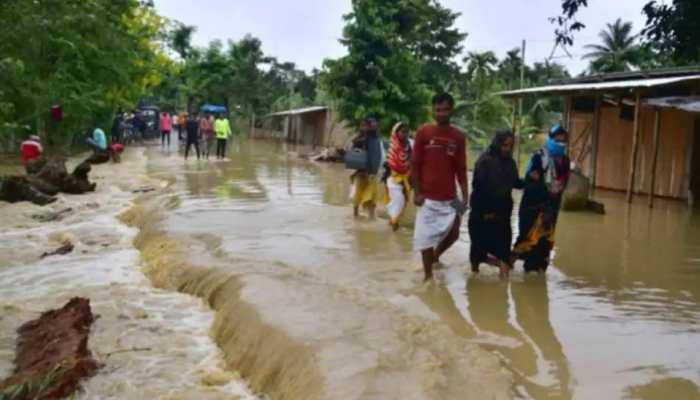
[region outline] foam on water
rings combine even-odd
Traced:
[[[123,164],[96,166],[90,177],[99,184],[96,193],[79,196],[61,196],[58,202],[44,208],[25,203],[0,205],[0,220],[4,221],[0,241],[0,377],[11,373],[16,328],[48,309],[60,307],[73,296],[90,297],[93,313],[99,316],[92,328],[89,345],[96,359],[105,365],[97,375],[84,383],[84,390],[78,398],[91,399],[128,399],[143,398],[166,399],[256,399],[237,374],[225,370],[221,352],[208,335],[214,320],[212,311],[199,299],[178,293],[154,289],[140,270],[140,253],[132,244],[138,230],[126,226],[117,219],[118,214],[132,205],[134,197],[132,190],[144,185],[160,185],[145,176],[146,160],[142,150],[135,149],[126,154]],[[41,253],[59,246],[64,240],[69,240],[76,246],[71,254],[38,259]],[[33,216],[68,209],[60,221],[40,223]]]

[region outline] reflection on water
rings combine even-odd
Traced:
[[[352,220],[348,199],[348,174],[340,165],[318,164],[300,160],[285,144],[264,142],[239,142],[230,154],[230,162],[161,162],[153,167],[154,174],[181,176],[183,205],[167,220],[171,229],[214,242],[227,253],[309,274],[328,285],[357,289],[370,296],[394,299],[404,296],[417,301],[402,301],[403,309],[418,316],[428,314],[456,337],[463,338],[497,353],[515,377],[517,394],[538,399],[603,398],[626,398],[635,399],[700,398],[700,332],[697,321],[700,316],[700,218],[679,203],[659,201],[652,211],[640,200],[629,210],[620,195],[603,193],[599,196],[608,210],[607,216],[563,213],[558,227],[554,266],[546,276],[525,276],[518,270],[507,283],[498,280],[494,270],[475,276],[468,274],[468,237],[463,229],[462,239],[445,257],[438,284],[428,288],[419,285],[418,259],[411,249],[412,230],[406,228],[392,235],[385,221]]]

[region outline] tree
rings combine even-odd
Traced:
[[[655,64],[664,63],[686,64],[700,62],[700,7],[700,3],[696,0],[671,0],[671,4],[655,0],[649,0],[642,9],[647,18],[646,25],[642,32],[645,42],[647,56],[657,57],[659,61]],[[576,19],[576,15],[581,8],[588,6],[588,0],[562,0],[561,15],[550,19],[556,26],[555,33],[556,45],[564,47],[573,45],[575,33],[585,28],[585,25]]]
[[[461,50],[460,43],[464,36],[452,27],[457,15],[442,7],[434,0],[353,0],[353,12],[343,17],[346,23],[341,41],[348,49],[348,55],[337,60],[326,60],[320,80],[324,92],[333,97],[341,118],[356,126],[363,117],[376,116],[382,123],[382,129],[386,132],[395,121],[403,120],[415,125],[427,119],[430,90],[446,85],[440,78],[441,71],[458,71],[451,59]],[[444,78],[448,81],[450,74],[446,72]]]
[[[647,17],[646,26],[643,33],[662,55],[668,55],[674,62],[679,64],[700,62],[700,3],[696,0],[674,0],[671,4],[661,3],[657,1],[651,1],[645,5],[643,10]]]
[[[521,67],[523,67],[523,60],[520,54],[521,49],[515,48],[509,51],[508,51],[505,58],[498,63],[498,71],[499,77],[505,84],[507,89],[512,90],[520,87],[520,83]],[[528,65],[524,67],[526,74],[529,69]]]
[[[458,86],[458,100],[455,112],[455,123],[464,129],[471,141],[482,146],[486,146],[492,132],[502,127],[505,116],[510,115],[509,108],[502,98],[494,94],[505,88],[497,68],[499,64],[498,59],[492,51],[485,52],[470,52],[464,59],[466,69],[462,79],[464,83]]]
[[[637,36],[632,33],[633,27],[632,22],[624,22],[618,18],[613,24],[607,23],[607,29],[598,33],[602,44],[589,44],[584,47],[590,51],[583,58],[591,60],[590,65],[591,72],[601,73],[621,71],[628,71],[640,64],[641,47],[637,43]]]
[[[95,124],[106,126],[113,112],[118,108],[133,107],[149,88],[159,84],[161,77],[160,71],[170,62],[161,51],[163,36],[164,21],[148,3],[135,0],[65,0],[61,1],[25,1],[9,2],[0,9],[0,51],[3,67],[8,73],[0,74],[0,87],[3,87],[0,103],[12,109],[12,114],[2,116],[0,123],[0,136],[13,135],[8,126],[29,126],[31,131],[43,134],[48,145],[71,144],[74,135]],[[49,117],[49,107],[55,104],[63,105],[65,119],[60,125],[52,123]]]
[[[175,22],[173,27],[169,33],[169,39],[171,48],[184,60],[188,58],[192,50],[191,39],[197,27],[185,25],[179,22]]]

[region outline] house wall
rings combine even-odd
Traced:
[[[664,109],[661,114],[660,142],[656,176],[655,195],[683,199],[687,198],[688,194],[690,148],[694,131],[694,119],[692,114],[676,110]],[[601,111],[596,182],[597,187],[626,191],[629,177],[629,170],[632,151],[633,121],[621,119],[619,107],[603,107]],[[650,189],[650,178],[652,158],[654,123],[654,109],[644,106],[640,112],[641,126],[639,152],[636,166],[637,170],[635,180],[634,191],[638,193],[648,193]],[[588,176],[590,169],[590,142],[590,136],[593,114],[575,112],[572,119],[572,141],[571,156],[575,161],[584,150],[585,154],[580,165],[583,172]]]
[[[277,138],[284,139],[292,143],[315,146],[313,147],[336,147],[341,148],[345,146],[354,132],[344,122],[337,120],[336,114],[332,111],[322,111],[284,117],[272,117],[262,121],[262,128],[256,128],[254,137],[259,138]]]

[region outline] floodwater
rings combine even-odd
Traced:
[[[348,197],[349,174],[339,165],[302,161],[293,149],[281,143],[237,140],[230,146],[230,161],[183,160],[175,149],[129,149],[121,165],[98,166],[91,176],[98,182],[98,192],[83,196],[62,196],[58,203],[42,209],[28,204],[0,205],[0,377],[10,372],[16,327],[45,309],[60,306],[73,295],[89,296],[98,318],[89,345],[105,367],[86,384],[81,399],[255,399],[332,399],[700,399],[700,218],[678,202],[659,201],[652,211],[641,198],[629,209],[618,194],[601,193],[608,215],[561,213],[553,266],[546,275],[524,275],[519,267],[507,281],[498,280],[497,271],[484,266],[479,276],[469,273],[466,223],[459,243],[445,255],[435,283],[424,286],[419,259],[412,251],[412,209],[400,231],[393,234],[386,220],[353,219]],[[72,254],[39,260],[37,255],[68,238],[77,246]],[[38,223],[32,216],[70,208],[61,221]],[[156,189],[137,198],[132,191],[143,186]]]
[[[0,381],[12,372],[17,327],[39,316],[42,311],[61,307],[73,296],[89,297],[93,313],[98,316],[91,328],[89,346],[96,360],[103,365],[96,376],[86,381],[77,399],[146,399],[191,400],[256,399],[235,373],[226,369],[223,354],[209,336],[209,329],[215,319],[213,313],[201,300],[175,292],[154,289],[140,269],[140,254],[133,244],[138,230],[126,226],[118,220],[118,214],[130,207],[136,195],[132,191],[143,187],[162,188],[161,182],[153,181],[146,176],[146,160],[143,149],[129,149],[121,165],[108,164],[93,167],[90,179],[98,184],[96,192],[78,196],[60,195],[57,202],[45,207],[36,206],[29,203],[0,204]],[[39,259],[42,253],[59,247],[67,239],[76,247],[70,254]],[[37,221],[53,214],[61,217],[48,222]]]
[[[700,399],[700,218],[680,203],[660,200],[652,211],[641,198],[629,209],[619,194],[600,194],[608,215],[563,213],[560,219],[553,266],[545,276],[525,276],[519,268],[507,282],[499,280],[496,272],[485,266],[477,277],[468,272],[468,237],[464,223],[461,241],[445,256],[435,284],[422,286],[419,260],[412,251],[410,226],[392,234],[386,221],[353,220],[348,200],[348,173],[339,165],[305,162],[284,144],[259,141],[234,142],[228,162],[184,161],[175,154],[153,149],[149,154],[149,176],[174,181],[168,196],[176,196],[178,206],[160,213],[160,233],[186,244],[180,254],[192,265],[215,267],[217,279],[198,276],[187,292],[226,298],[227,305],[216,306],[221,320],[213,331],[230,364],[239,370],[255,389],[270,394],[272,398],[397,399],[445,398],[626,399]],[[178,277],[180,290],[192,278]],[[222,284],[223,275],[236,280]]]

